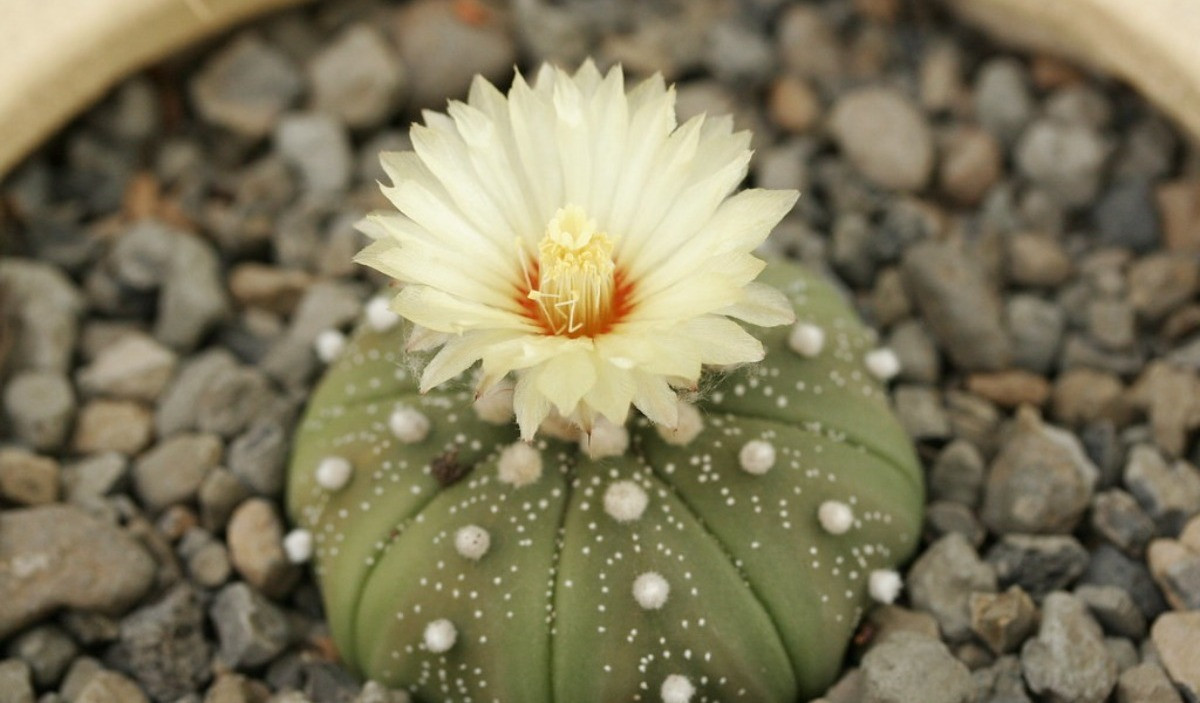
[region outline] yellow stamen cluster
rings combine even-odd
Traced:
[[[597,231],[596,225],[579,206],[570,205],[557,211],[539,245],[539,287],[528,294],[530,299],[536,302],[546,324],[553,334],[574,337],[595,335],[605,328],[612,314],[614,286],[613,242],[605,233]]]

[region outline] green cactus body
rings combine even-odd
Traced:
[[[403,350],[407,327],[359,331],[313,396],[292,459],[288,499],[292,520],[315,536],[314,560],[333,636],[347,664],[366,676],[409,690],[421,701],[559,703],[678,700],[707,701],[792,701],[821,692],[836,675],[855,625],[869,601],[870,573],[891,568],[907,557],[917,542],[923,498],[922,476],[908,440],[890,412],[883,387],[863,365],[874,339],[829,285],[790,264],[772,264],[760,278],[790,295],[800,320],[823,328],[827,342],[811,359],[789,349],[787,329],[757,330],[767,349],[765,362],[721,374],[698,402],[705,429],[686,445],[671,444],[643,419],[630,422],[630,450],[621,456],[592,461],[573,443],[538,436],[542,478],[519,488],[498,479],[501,451],[517,442],[516,425],[484,422],[473,409],[468,381],[421,396]],[[606,491],[618,481],[632,481],[648,499],[639,517],[619,520],[606,507]],[[389,428],[389,416],[398,406],[416,409],[430,421],[428,436],[405,444]],[[314,468],[328,456],[344,457],[354,467],[350,481],[336,491],[320,486]],[[750,440],[765,440],[774,450],[774,464],[762,474],[745,471],[738,454]],[[837,501],[854,515],[845,530],[824,528],[816,515],[826,501]],[[483,529],[491,542],[483,553],[465,554],[455,541],[459,530],[469,525]],[[447,486],[434,474],[450,458],[471,471]]]

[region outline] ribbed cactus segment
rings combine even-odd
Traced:
[[[791,701],[818,693],[835,677],[856,622],[869,603],[870,572],[895,567],[916,546],[923,500],[921,474],[910,444],[889,410],[884,389],[863,364],[875,341],[831,287],[792,265],[775,264],[762,277],[793,297],[800,320],[826,332],[821,352],[811,359],[788,348],[786,327],[761,333],[768,353],[764,363],[720,374],[697,402],[705,428],[685,446],[668,442],[643,419],[630,422],[631,446],[627,455],[591,461],[574,444],[540,436],[532,451],[506,452],[517,440],[516,426],[487,423],[474,412],[471,380],[421,396],[403,349],[408,329],[358,332],[310,402],[292,460],[288,502],[294,522],[315,533],[315,561],[334,638],[349,665],[368,676],[408,689],[421,701],[567,703],[661,700],[663,682],[696,690],[691,701]],[[316,468],[328,457],[342,457],[354,467],[349,483],[336,489],[320,483]],[[541,478],[520,487],[502,481],[498,465],[513,459],[540,464]],[[430,426],[420,441],[390,425],[394,411],[405,408],[409,431],[415,409]],[[844,518],[832,529],[817,518],[822,504]]]

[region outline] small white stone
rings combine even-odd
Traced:
[[[330,491],[337,491],[343,488],[349,481],[353,472],[353,468],[349,461],[339,456],[327,456],[319,462],[315,473],[316,482],[323,488]]]
[[[666,579],[658,573],[652,571],[641,574],[635,579],[632,590],[635,599],[642,608],[649,610],[657,610],[663,607],[669,596],[670,586]]]
[[[440,654],[449,651],[456,642],[458,633],[454,624],[447,619],[442,618],[428,623],[423,634],[423,638],[426,648],[431,652]]]
[[[623,455],[628,449],[630,440],[629,433],[625,427],[611,422],[604,418],[599,418],[593,426],[590,434],[581,434],[580,441],[580,447],[590,458],[594,460]]]
[[[335,329],[329,329],[320,332],[314,341],[314,346],[317,356],[322,362],[327,364],[332,362],[341,354],[345,347],[347,342],[345,335],[341,332]]]
[[[290,562],[297,564],[304,563],[310,560],[312,556],[314,542],[312,533],[305,529],[297,528],[287,533],[284,537],[282,545]]]
[[[809,358],[818,356],[823,349],[825,342],[825,331],[820,327],[810,323],[798,322],[791,329],[788,339],[788,344],[792,351],[804,357]]]
[[[485,529],[473,524],[462,527],[456,532],[454,541],[456,550],[460,555],[468,559],[477,560],[483,557],[488,551],[490,547],[490,533]]]
[[[513,401],[514,384],[509,380],[505,379],[494,385],[476,399],[473,405],[474,410],[478,417],[485,422],[496,425],[506,425],[512,422],[514,418]]]
[[[604,494],[604,509],[609,516],[621,523],[631,522],[641,518],[648,504],[648,496],[642,487],[630,480],[622,480],[610,484]]]
[[[517,487],[528,485],[538,480],[542,474],[543,466],[541,453],[532,446],[523,442],[517,442],[503,449],[498,460],[498,470],[499,480]]]
[[[882,347],[871,351],[866,354],[864,360],[868,370],[871,374],[880,380],[887,381],[895,377],[901,370],[900,360],[891,348]]]
[[[678,420],[676,426],[672,428],[661,425],[656,426],[656,430],[662,439],[670,444],[678,446],[685,446],[689,444],[700,434],[704,427],[703,417],[695,406],[681,400],[677,402]]]
[[[822,503],[818,509],[818,519],[822,528],[830,534],[839,535],[846,533],[852,527],[854,520],[854,514],[849,505],[841,501],[829,500]]]
[[[366,319],[371,328],[377,332],[386,332],[395,326],[400,320],[399,315],[392,311],[388,297],[382,295],[372,298],[365,306]]]
[[[389,429],[395,437],[405,444],[415,444],[424,441],[431,429],[431,424],[428,418],[422,413],[412,407],[400,407],[393,411],[389,418]]]
[[[868,581],[868,589],[871,597],[876,601],[886,604],[892,604],[899,595],[903,587],[903,582],[899,573],[893,570],[882,569],[871,571]]]
[[[688,678],[679,674],[673,674],[666,677],[661,688],[661,695],[663,703],[690,703],[695,693],[695,688]]]
[[[763,475],[772,468],[776,460],[776,452],[774,446],[769,442],[762,440],[752,440],[744,445],[739,453],[739,462],[742,469],[748,473],[755,475]]]

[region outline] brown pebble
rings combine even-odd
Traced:
[[[1032,233],[1021,233],[1009,237],[1008,262],[1009,278],[1018,285],[1038,287],[1056,287],[1070,277],[1073,267],[1071,260],[1058,242],[1048,236]]]
[[[1158,652],[1160,660],[1172,680],[1194,698],[1200,695],[1200,657],[1196,656],[1200,649],[1200,611],[1166,613],[1159,617],[1152,627],[1151,638]]]
[[[1179,457],[1186,448],[1189,431],[1200,428],[1200,379],[1194,371],[1181,368],[1161,360],[1152,362],[1148,365],[1129,392],[1128,399],[1136,407],[1144,410],[1148,413],[1155,442],[1170,456]]]
[[[1033,82],[1039,89],[1047,91],[1073,84],[1079,83],[1084,77],[1075,66],[1059,57],[1046,54],[1038,54],[1033,57],[1030,68]]]
[[[807,80],[797,76],[785,75],[776,80],[771,88],[768,100],[768,113],[772,122],[780,128],[793,133],[805,133],[814,126],[821,115],[821,105],[819,97]]]
[[[1065,424],[1079,426],[1098,419],[1110,419],[1122,425],[1130,414],[1123,398],[1125,386],[1117,376],[1108,372],[1081,367],[1069,369],[1059,375],[1054,386],[1052,410],[1054,419]]]
[[[1156,195],[1165,242],[1168,249],[1178,252],[1200,252],[1200,179],[1190,179],[1171,182],[1160,185],[1157,190]]]
[[[58,462],[51,458],[37,455],[20,449],[0,449],[0,493],[5,499],[21,505],[40,505],[57,501],[60,493],[60,468]]]
[[[230,274],[229,283],[230,292],[239,305],[260,308],[283,315],[290,315],[312,281],[312,276],[302,270],[287,269],[250,262],[240,264],[234,267]]]
[[[153,435],[153,417],[149,410],[139,403],[130,401],[96,399],[84,406],[77,417],[72,444],[74,451],[83,454],[88,454],[112,451],[128,456],[134,456],[148,445]]]
[[[274,506],[269,501],[259,498],[252,498],[245,501],[234,511],[227,528],[227,538],[231,559],[236,570],[249,583],[269,597],[277,598],[285,594],[295,582],[300,573],[289,560],[282,546],[284,526]]]
[[[973,374],[966,380],[968,390],[993,402],[1002,407],[1011,408],[1024,404],[1043,406],[1050,394],[1050,384],[1044,377],[1028,371],[1015,369],[1006,371]]]
[[[941,190],[961,203],[969,205],[978,203],[1001,176],[1003,155],[1001,145],[990,132],[980,128],[970,127],[956,130],[947,136],[942,144],[942,154],[938,180]]]

